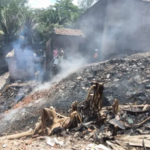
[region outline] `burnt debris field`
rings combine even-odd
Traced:
[[[124,58],[119,58],[113,59],[103,62],[88,65],[74,72],[59,82],[49,83],[44,83],[32,82],[7,84],[1,91],[0,96],[0,104],[1,112],[0,116],[1,120],[0,125],[0,149],[41,149],[72,149],[76,150],[87,149],[117,150],[136,149],[150,149],[150,68],[149,64],[150,60],[150,53],[140,53]]]

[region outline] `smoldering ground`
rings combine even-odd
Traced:
[[[64,60],[60,65],[60,73],[52,78],[52,80],[53,82],[58,81],[59,81],[64,78],[66,77],[73,72],[82,67],[86,64],[87,64],[87,59],[82,56],[79,54],[75,57],[73,56],[72,55],[71,59],[67,60]]]
[[[64,59],[62,63],[60,65],[60,71],[57,75],[53,76],[51,76],[52,71],[53,70],[50,70],[49,75],[49,77],[51,77],[50,80],[44,83],[43,83],[35,89],[35,91],[42,90],[50,88],[50,87],[52,83],[56,83],[60,81],[64,78],[65,78],[72,73],[76,71],[80,68],[86,65],[87,63],[88,65],[88,61],[87,58],[83,57],[83,56],[79,54],[74,57],[73,56],[68,60],[69,59]]]

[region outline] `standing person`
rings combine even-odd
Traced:
[[[52,64],[50,63],[50,67],[52,65],[52,74],[55,75],[58,73],[58,66],[59,64],[58,51],[56,47],[53,51],[53,55]]]
[[[59,55],[58,57],[58,52],[57,47],[54,51],[53,49],[53,60],[52,58],[53,65],[58,65],[58,61],[59,63],[58,59]]]
[[[56,58],[58,56],[58,52],[57,47],[53,52],[53,58]]]
[[[63,61],[64,57],[64,52],[62,48],[61,49],[59,55],[59,63],[60,65]]]
[[[55,56],[53,60],[53,64],[52,69],[53,75],[54,75],[58,74],[59,70],[59,56]]]
[[[98,60],[98,49],[95,49],[93,58],[94,62],[97,62]]]

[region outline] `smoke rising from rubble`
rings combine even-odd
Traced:
[[[4,119],[7,121],[9,121],[14,118],[16,113],[18,113],[19,110],[17,109],[13,109],[15,110],[12,110],[8,113],[10,114],[5,114],[4,117],[5,115]]]
[[[76,56],[78,57],[72,57],[72,60],[71,61],[67,60],[64,60],[62,64],[60,65],[61,69],[62,70],[49,81],[51,82],[47,82],[41,85],[35,89],[35,91],[42,90],[50,88],[51,84],[57,82],[58,82],[65,78],[69,75],[77,70],[87,64],[87,59],[80,55]]]
[[[58,82],[62,79],[66,77],[70,74],[77,70],[78,69],[82,67],[86,64],[87,64],[87,60],[84,58],[82,58],[84,57],[79,55],[75,58],[73,58],[73,56],[71,61],[67,60],[63,60],[65,61],[59,66],[61,66],[61,70],[59,74],[52,79],[53,82],[57,81]]]
[[[12,44],[12,48],[13,50],[9,53],[12,55],[14,50],[14,59],[12,59],[8,52],[6,59],[9,65],[8,64],[10,71],[10,75],[16,80],[30,80],[35,78],[35,75],[37,75],[37,80],[42,80],[43,73],[44,71],[44,67],[42,65],[41,61],[44,55],[40,54],[42,56],[37,56],[37,52],[35,52],[40,50],[27,45],[25,42],[20,42],[19,40],[13,43]]]
[[[18,119],[20,115],[20,113],[19,109],[16,109],[12,110],[8,113],[4,114],[3,112],[2,116],[0,116],[1,117],[4,119],[1,119],[0,126],[0,131],[3,132],[1,131],[5,130],[6,127],[10,125],[15,121],[17,120],[15,119]]]

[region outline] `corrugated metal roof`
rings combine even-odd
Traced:
[[[74,36],[78,36],[85,37],[84,33],[80,30],[75,29],[63,28],[55,28],[54,31],[55,34],[60,35]]]

